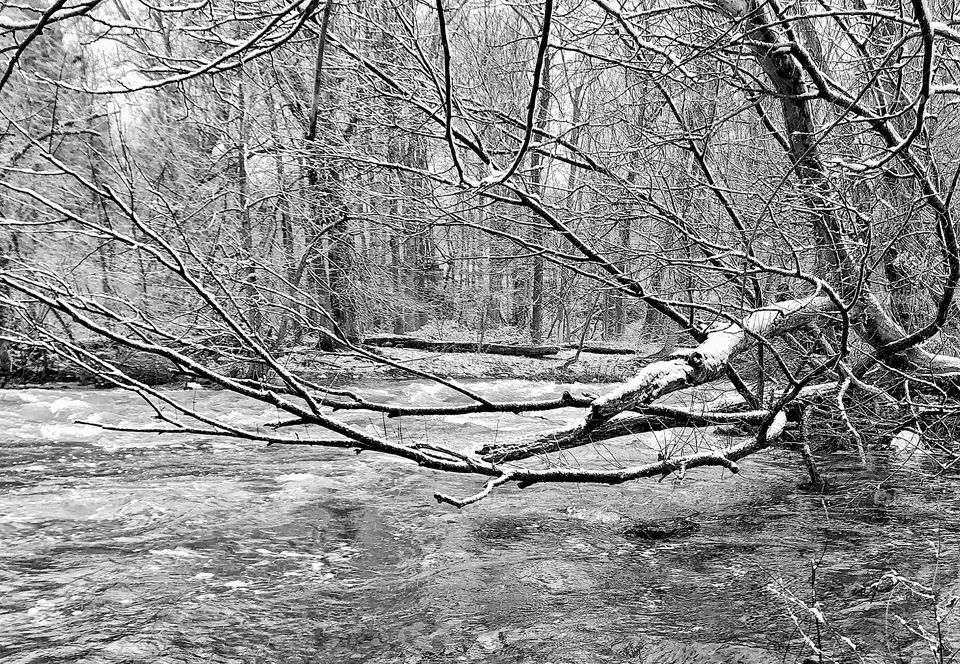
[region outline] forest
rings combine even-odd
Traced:
[[[461,508],[504,486],[552,482],[617,484],[645,477],[679,479],[700,466],[719,466],[736,474],[740,459],[782,444],[797,450],[813,484],[822,483],[817,457],[824,449],[853,449],[862,458],[892,440],[923,441],[945,472],[957,462],[956,418],[960,413],[960,345],[956,297],[960,273],[954,197],[959,176],[960,20],[954,3],[923,0],[695,0],[688,2],[582,0],[534,2],[379,0],[207,0],[155,4],[147,0],[26,0],[2,5],[0,35],[0,374],[23,377],[43,364],[64,365],[140,395],[156,412],[156,424],[135,429],[385,453],[435,470],[477,476],[477,494],[436,498]],[[399,361],[366,340],[379,335],[410,335],[480,345],[575,347],[594,342],[637,352],[629,379],[599,396],[569,390],[557,399],[492,400],[467,384]],[[526,436],[493,438],[479,450],[365,430],[337,417],[358,410],[406,421],[453,414],[538,412],[579,407],[578,422]],[[464,403],[443,406],[374,402],[310,369],[307,357],[349,357],[443,385]],[[165,366],[181,380],[219,388],[273,407],[279,416],[248,427],[176,399],[120,354]],[[743,432],[724,443],[694,435],[648,462],[580,464],[565,451],[643,432],[680,428],[709,432],[722,424]],[[668,398],[711,383],[717,386],[711,401]]]

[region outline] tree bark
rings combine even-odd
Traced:
[[[259,295],[257,284],[256,259],[254,255],[254,233],[249,198],[249,185],[247,169],[248,136],[246,98],[242,69],[237,86],[237,104],[239,116],[239,139],[236,146],[237,172],[237,199],[241,247],[241,274],[246,310],[244,314],[248,325],[253,335],[259,335],[263,322],[259,302]]]
[[[535,345],[542,340],[544,284],[544,259],[542,254],[538,252],[532,257],[531,274],[531,311],[530,328],[531,340]],[[551,84],[551,59],[546,57],[542,76],[535,129],[543,133],[547,128],[549,116],[549,103],[552,95]],[[544,167],[545,157],[535,148],[530,154],[531,165],[530,190],[543,200],[545,196]],[[535,245],[541,246],[545,240],[544,232],[536,226],[531,238]]]

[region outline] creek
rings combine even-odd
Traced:
[[[483,485],[477,478],[446,476],[372,453],[255,444],[220,438],[119,433],[75,423],[79,420],[149,425],[151,413],[138,397],[124,391],[68,390],[0,390],[0,662],[398,662],[793,662],[810,655],[807,638],[841,661],[935,661],[919,633],[936,633],[936,604],[942,617],[939,639],[950,645],[960,634],[947,603],[958,584],[958,499],[955,476],[918,450],[875,452],[867,469],[851,454],[832,454],[822,459],[837,488],[826,494],[809,489],[799,456],[789,450],[772,450],[742,462],[739,476],[719,469],[692,471],[682,482],[646,480],[617,487],[541,485],[522,490],[507,486],[461,512],[433,500],[434,490],[465,497]],[[470,415],[392,420],[353,411],[337,416],[382,434],[446,442],[460,448],[571,422],[580,411],[566,410],[524,415]],[[653,459],[663,446],[706,445],[714,434],[690,431],[641,436],[567,454],[566,461],[615,464]],[[169,393],[242,427],[277,420],[277,412],[224,392],[197,390]],[[461,398],[422,380],[356,385],[367,398],[419,404],[460,402]],[[555,396],[568,386],[524,381],[485,381],[470,385],[493,400]],[[652,540],[638,534],[638,523],[684,523],[670,536]],[[575,386],[598,393],[605,386]]]

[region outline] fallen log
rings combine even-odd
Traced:
[[[476,352],[490,354],[531,357],[543,357],[557,354],[561,349],[557,346],[528,346],[504,344],[431,340],[402,335],[384,335],[365,338],[363,343],[370,346],[404,348],[442,352],[452,352],[459,353]]]
[[[12,380],[30,384],[42,384],[54,382],[83,383],[98,383],[101,379],[97,373],[85,369],[44,347],[25,344],[6,344],[5,357],[0,370],[0,381]],[[163,357],[114,344],[88,342],[81,344],[87,351],[94,352],[133,379],[148,385],[162,385],[173,381],[182,375],[180,369],[171,361]]]
[[[581,347],[577,344],[569,343],[571,344],[564,344],[562,348],[569,350],[577,350],[579,347],[582,352],[597,354],[616,355],[636,355],[638,350],[632,349],[615,347],[593,344],[585,344]]]
[[[732,321],[714,328],[696,348],[679,349],[667,358],[647,364],[631,380],[593,401],[585,417],[580,421],[566,427],[538,434],[532,438],[483,448],[481,455],[488,460],[516,460],[538,454],[572,448],[615,435],[626,435],[631,428],[640,431],[664,426],[664,422],[657,423],[649,422],[644,413],[654,401],[670,393],[710,382],[721,377],[730,361],[754,345],[758,338],[771,338],[805,325],[819,317],[834,311],[834,303],[826,297],[814,297],[771,304],[753,311],[738,323]],[[640,415],[640,419],[631,421],[629,427],[607,422],[624,411],[632,411]]]
[[[739,323],[730,322],[709,332],[703,342],[695,348],[678,350],[666,359],[650,363],[638,372],[633,379],[594,401],[583,424],[587,430],[625,410],[636,410],[671,392],[716,380],[722,376],[728,363],[739,354],[756,344],[757,338],[771,338],[802,326],[834,310],[834,303],[826,297],[815,297],[767,305],[752,312]]]

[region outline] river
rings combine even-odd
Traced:
[[[812,655],[808,640],[841,661],[936,661],[920,634],[936,632],[935,607],[943,614],[957,585],[960,524],[955,480],[915,450],[873,454],[869,470],[848,454],[823,459],[838,488],[825,495],[809,490],[797,454],[778,449],[744,462],[739,476],[716,470],[694,471],[682,482],[646,480],[618,487],[546,485],[522,490],[507,486],[461,512],[433,500],[434,490],[468,496],[482,485],[477,479],[445,476],[378,455],[299,447],[268,447],[223,439],[106,432],[75,421],[148,424],[151,416],[136,396],[121,391],[0,390],[0,662],[365,662],[414,664],[432,662],[793,662]],[[403,421],[403,436],[449,441],[461,447],[572,421],[577,410],[525,415],[472,415]],[[222,391],[170,393],[242,426],[277,419],[271,410]],[[367,397],[414,403],[458,401],[441,388],[415,381],[357,386]],[[471,384],[492,399],[557,395],[562,387],[549,383],[494,381]],[[575,453],[577,460],[652,458],[663,439],[648,434],[619,447]],[[660,519],[693,525],[654,541],[637,535],[637,525]],[[397,433],[397,422],[350,412],[344,418],[358,425]],[[960,633],[952,613],[940,625],[940,640],[953,646]]]

